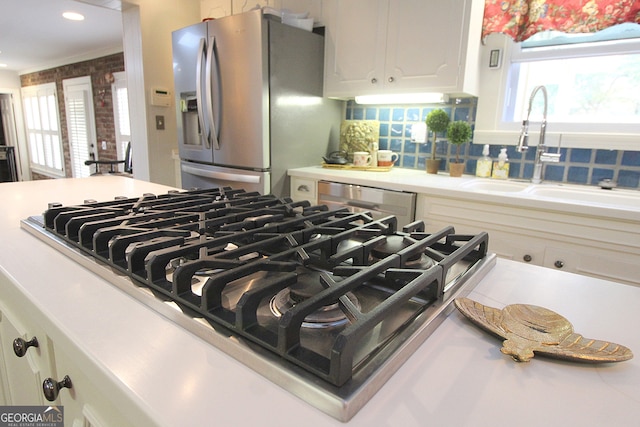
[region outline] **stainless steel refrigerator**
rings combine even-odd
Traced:
[[[283,24],[277,18],[254,11],[204,22],[173,32],[173,59],[178,125],[178,138],[183,188],[207,188],[225,186],[281,196],[289,195],[287,169],[318,164],[328,152],[338,148],[340,122],[343,117],[344,102],[322,98],[324,37],[320,35]]]

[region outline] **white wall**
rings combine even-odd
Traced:
[[[175,107],[172,95],[169,107],[151,106],[151,92],[153,88],[161,88],[174,92],[171,35],[173,31],[200,21],[200,0],[129,0],[123,7],[123,38],[125,62],[130,100],[130,107],[134,172],[134,177],[140,179],[171,186],[177,186],[172,153],[177,147],[177,132]],[[165,130],[156,130],[156,116],[164,116]]]
[[[16,89],[20,89],[20,79],[18,75],[15,71],[0,70],[0,88]]]

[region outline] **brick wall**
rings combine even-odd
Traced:
[[[116,160],[115,129],[112,100],[111,85],[105,78],[105,74],[124,71],[124,57],[122,52],[112,55],[28,74],[20,75],[22,87],[55,82],[58,95],[59,114],[65,164],[66,176],[71,178],[72,174],[70,159],[70,153],[62,81],[66,79],[90,75],[91,79],[94,102],[96,133],[98,148],[98,155],[101,160]],[[100,142],[104,140],[108,142],[106,150],[102,150]],[[34,179],[47,178],[35,173],[31,175]],[[100,92],[104,90],[104,96]]]

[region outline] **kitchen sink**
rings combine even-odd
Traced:
[[[621,190],[606,190],[597,188],[589,189],[579,189],[571,187],[537,185],[533,185],[526,191],[533,196],[545,198],[588,203],[594,203],[612,206],[631,208],[640,208],[640,192],[636,192]]]
[[[601,189],[597,187],[577,186],[545,183],[541,184],[533,184],[527,181],[500,180],[473,179],[460,184],[459,188],[473,191],[499,193],[507,193],[517,197],[536,198],[552,201],[559,201],[573,203],[595,204],[626,209],[631,208],[640,209],[640,191],[614,189],[610,190]]]
[[[463,188],[481,191],[500,192],[518,192],[524,190],[531,185],[529,182],[513,181],[504,181],[490,180],[479,179],[475,180],[472,180],[460,186]]]

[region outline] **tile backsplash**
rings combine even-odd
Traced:
[[[345,119],[362,120],[380,120],[380,130],[379,143],[380,149],[389,149],[400,154],[397,166],[405,168],[425,169],[426,159],[430,157],[433,135],[429,132],[427,143],[411,142],[411,129],[414,123],[424,122],[428,113],[434,109],[441,108],[447,112],[452,120],[466,120],[474,126],[477,98],[452,98],[449,104],[401,105],[370,106],[357,104],[353,101],[348,101]],[[545,165],[544,180],[575,184],[596,185],[603,179],[610,179],[617,182],[618,187],[640,189],[640,151],[570,148],[561,148],[562,157],[559,163]],[[525,153],[518,153],[515,146],[507,146],[507,152],[510,164],[509,177],[519,179],[531,179],[536,149],[532,147]],[[482,155],[482,146],[471,142],[460,147],[460,156],[465,162],[465,174],[475,174],[476,162]],[[445,138],[438,137],[436,150],[438,157],[448,159],[441,163],[441,170],[446,172],[450,161],[455,159],[455,147],[447,143]],[[490,157],[497,159],[501,146],[493,144],[490,148]],[[550,152],[556,152],[551,147]]]

